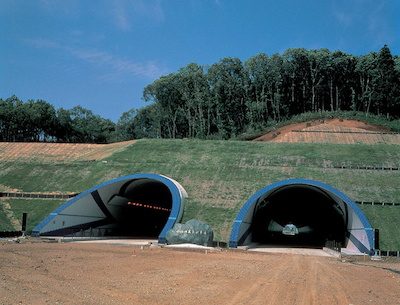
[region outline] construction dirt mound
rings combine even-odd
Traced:
[[[290,124],[280,127],[253,140],[254,141],[287,142],[322,143],[353,144],[357,143],[374,144],[382,143],[387,144],[393,144],[400,145],[400,133],[391,132],[390,128],[383,126],[371,124],[363,121],[357,120],[337,119],[325,118],[327,119],[313,120]]]
[[[292,254],[268,253],[251,253],[244,251],[225,250],[219,251],[213,250],[189,251],[132,246],[98,244],[34,242],[30,239],[19,244],[8,242],[0,242],[0,304],[7,304],[262,304],[400,304],[400,264],[398,258],[383,259],[382,261],[372,261],[370,257],[344,257],[340,258]]]
[[[28,143],[0,142],[0,161],[43,161],[47,162],[80,161],[88,161],[101,160],[122,149],[134,143],[135,139],[131,141],[128,141],[110,144],[92,144],[58,143]]]

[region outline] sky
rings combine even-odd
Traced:
[[[176,72],[188,64],[211,65],[226,57],[237,57],[244,62],[251,57],[260,53],[271,55],[275,53],[283,54],[288,48],[295,48],[340,50],[349,54],[360,55],[379,51],[386,43],[393,55],[400,55],[400,0],[139,0],[0,0],[0,98],[5,99],[14,95],[25,102],[29,99],[42,99],[58,108],[70,109],[79,105],[104,118],[117,122],[122,114],[131,109],[138,109],[149,104],[142,99],[143,89],[161,76]]]

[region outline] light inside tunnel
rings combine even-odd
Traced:
[[[163,183],[159,181],[150,179],[136,179],[128,182],[122,186],[118,194],[112,197],[107,204],[115,220],[113,234],[121,236],[157,237],[167,222],[172,205],[172,195],[168,187]]]
[[[268,197],[262,198],[256,204],[252,220],[253,230],[252,242],[268,244],[310,247],[324,247],[326,240],[333,240],[344,243],[346,234],[346,225],[345,212],[329,194],[315,187],[307,185],[288,185],[280,188],[271,193]]]

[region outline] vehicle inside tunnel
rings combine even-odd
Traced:
[[[270,195],[257,203],[252,219],[253,233],[252,242],[263,244],[283,245],[303,247],[324,247],[327,240],[340,242],[344,245],[346,234],[346,226],[345,211],[334,201],[330,195],[318,188],[307,185],[290,185],[279,188],[270,194]]]
[[[43,220],[32,232],[32,236],[73,236],[78,234],[83,237],[117,236],[137,238],[158,238],[159,242],[165,242],[165,236],[167,231],[172,228],[174,224],[182,220],[184,207],[184,200],[188,195],[182,186],[174,180],[165,176],[154,174],[135,174],[106,182],[88,190],[69,200]]]

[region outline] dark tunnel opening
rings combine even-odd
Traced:
[[[164,227],[170,215],[172,207],[172,195],[168,187],[163,183],[159,181],[151,179],[138,179],[128,182],[122,186],[118,194],[111,199],[108,203],[109,206],[115,205],[118,206],[117,211],[114,215],[116,223],[115,224],[114,235],[123,236],[147,238],[153,238],[158,236]]]
[[[253,233],[252,242],[263,244],[282,246],[322,248],[325,244],[327,240],[333,240],[343,244],[345,240],[347,226],[346,221],[345,212],[330,195],[319,188],[307,185],[287,185],[276,190],[255,205],[252,224]]]

